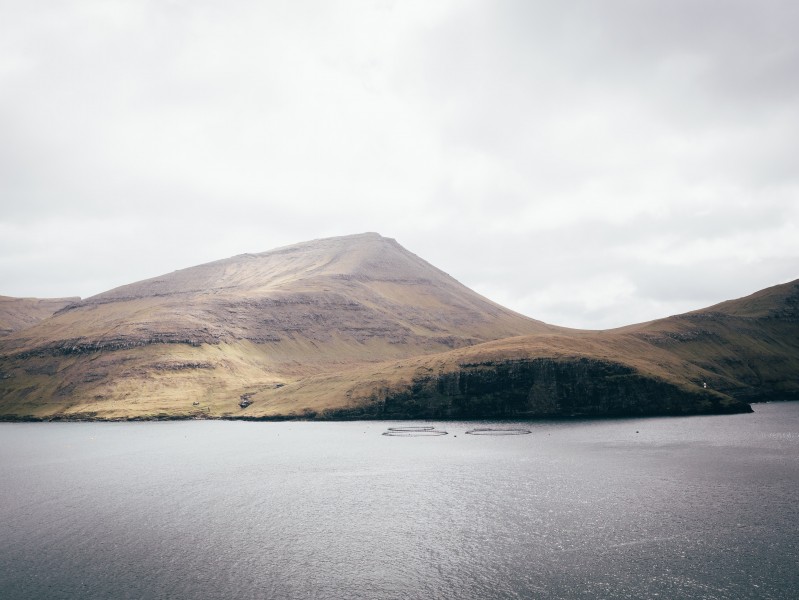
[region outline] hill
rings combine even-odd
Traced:
[[[4,296],[0,296],[0,337],[32,326],[51,316],[56,312],[68,305],[80,301],[79,297],[67,298],[50,298],[46,299],[30,298],[19,298]]]
[[[197,403],[211,415],[237,410],[241,396],[315,374],[383,360],[434,353],[512,335],[558,330],[488,301],[393,241],[373,233],[302,243],[259,254],[247,254],[194,267],[117,288],[70,305],[38,324],[7,336],[0,345],[0,405],[4,414],[43,416],[55,414],[93,414],[113,417],[159,414],[184,414]]]
[[[135,283],[63,307],[55,315],[0,339],[0,418],[175,418],[198,417],[245,418],[455,418],[656,415],[746,412],[750,401],[799,397],[799,282],[789,283],[698,311],[608,331],[583,331],[556,327],[520,315],[485,299],[391,240],[373,233],[307,242],[259,254],[237,256]]]
[[[260,411],[279,413],[301,403],[307,413],[334,418],[476,418],[487,415],[513,418],[672,415],[748,412],[748,402],[799,399],[799,280],[758,292],[750,296],[686,314],[609,331],[560,330],[498,340],[430,356],[392,362],[351,373],[319,376],[279,390],[262,391]],[[331,395],[348,400],[344,406],[333,406],[325,402]]]

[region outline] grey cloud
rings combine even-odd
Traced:
[[[349,3],[81,2],[20,4],[4,7],[0,37],[0,232],[12,232],[0,244],[0,294],[86,295],[114,285],[241,252],[255,252],[306,239],[371,230],[386,234],[466,283],[534,317],[589,326],[620,324],[631,315],[651,316],[708,303],[797,276],[799,250],[786,241],[785,227],[797,226],[796,194],[799,187],[798,6],[788,1],[537,2],[365,3],[356,10]],[[747,254],[734,246],[741,240],[754,246]],[[695,255],[668,257],[688,247]]]
[[[799,20],[799,11],[793,2],[618,2],[569,3],[521,2],[482,3],[424,34],[416,64],[434,100],[440,103],[453,140],[462,142],[472,136],[476,146],[497,151],[535,150],[537,137],[549,117],[593,112],[611,117],[615,100],[620,111],[628,110],[623,101],[634,101],[673,132],[692,135],[718,127],[720,122],[744,128],[775,115],[771,111],[783,109],[786,123],[797,122],[796,94],[799,81],[794,75],[799,57],[794,39]]]
[[[637,251],[641,239],[653,243],[663,242],[661,252],[666,256],[686,245],[699,242],[722,243],[742,235],[758,238],[769,238],[790,215],[765,206],[757,210],[745,207],[730,207],[729,211],[699,219],[676,213],[665,219],[643,218],[615,226],[598,221],[574,222],[566,229],[555,229],[515,235],[504,235],[500,243],[490,234],[472,234],[467,241],[443,250],[431,248],[430,253],[445,270],[472,247],[472,263],[461,279],[486,294],[509,298],[513,308],[536,318],[577,327],[612,327],[630,323],[631,319],[646,320],[704,307],[734,297],[742,296],[764,287],[796,278],[799,265],[799,248],[786,256],[765,256],[742,262],[739,257],[692,256],[690,261],[677,264],[653,260]],[[598,309],[590,308],[582,297],[565,296],[553,307],[526,300],[554,285],[572,288],[589,298],[591,285],[623,278],[635,291],[618,302]]]

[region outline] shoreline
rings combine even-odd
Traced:
[[[507,422],[596,421],[609,420],[622,420],[670,417],[668,418],[753,414],[752,404],[763,404],[773,402],[799,402],[797,399],[775,399],[752,402],[745,405],[748,410],[733,410],[709,412],[645,414],[581,415],[512,416],[493,415],[436,417],[424,415],[390,415],[376,416],[362,415],[354,416],[334,415],[328,416],[288,415],[242,416],[226,415],[222,416],[172,415],[137,416],[107,418],[83,415],[56,415],[41,417],[30,415],[0,415],[0,423],[118,423],[188,421],[293,422],[331,422],[410,421],[443,422],[461,421],[466,422],[477,422],[491,420]]]

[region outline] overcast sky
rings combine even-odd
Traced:
[[[684,312],[799,277],[799,1],[759,0],[448,1],[422,0],[344,2],[159,0],[0,0],[0,294],[16,296],[89,296],[116,286],[216,259],[322,237],[374,231],[390,237],[484,295],[532,317],[572,327],[606,328]]]

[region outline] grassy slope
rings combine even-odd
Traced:
[[[311,412],[319,415],[365,411],[372,405],[413,390],[417,396],[426,394],[418,384],[432,378],[441,381],[449,375],[467,372],[478,365],[484,371],[504,364],[548,360],[563,364],[574,364],[587,359],[628,368],[644,378],[663,383],[679,392],[695,397],[697,403],[715,411],[743,410],[742,401],[799,397],[799,281],[764,290],[745,298],[686,314],[606,332],[565,330],[498,340],[440,354],[355,369],[345,373],[320,375],[277,389],[264,390],[255,396],[256,403],[247,409],[249,415],[273,416],[292,412],[299,414]],[[442,400],[434,392],[425,396],[430,402]]]
[[[79,301],[79,297],[67,298],[49,298],[45,299],[31,298],[20,298],[0,296],[0,337],[30,327],[51,316],[59,310],[72,303]]]
[[[325,372],[336,372],[369,363],[434,353],[523,332],[554,331],[559,329],[519,315],[482,297],[391,241],[372,233],[300,244],[257,255],[246,255],[202,265],[112,290],[83,301],[34,326],[7,337],[0,346],[0,413],[11,416],[92,415],[103,417],[203,414],[219,416],[238,409],[239,396]]]
[[[716,390],[745,399],[780,398],[795,398],[799,392],[799,280],[765,289],[741,299],[724,302],[708,308],[638,326],[624,329],[660,350],[664,350],[701,369],[703,378]]]
[[[744,410],[740,400],[796,396],[799,391],[799,282],[793,282],[703,310],[605,332],[568,330],[528,319],[486,300],[390,240],[371,234],[318,241],[211,263],[116,289],[81,302],[0,340],[0,416],[49,418],[53,416],[107,418],[207,416],[211,417],[374,416],[390,404],[400,417],[403,410],[461,410],[514,411],[521,415],[660,410],[652,397],[675,397],[665,412]],[[248,408],[238,406],[242,395],[253,400]],[[613,405],[613,394],[622,398],[622,404]],[[560,399],[549,406],[547,394]],[[592,396],[581,405],[575,398]]]
[[[547,359],[569,364],[584,358],[623,365],[645,378],[665,383],[695,395],[700,404],[710,396],[723,407],[736,405],[732,397],[752,399],[777,396],[792,397],[799,391],[799,330],[793,309],[799,286],[796,282],[758,293],[760,311],[743,310],[752,303],[750,298],[658,321],[605,332],[565,330],[502,339],[445,352],[363,364],[360,353],[348,358],[341,343],[338,368],[310,368],[304,358],[312,354],[312,347],[298,343],[293,347],[242,342],[231,344],[156,344],[130,350],[92,354],[92,374],[115,367],[115,377],[80,382],[87,377],[79,356],[60,361],[57,376],[47,372],[48,359],[30,357],[26,362],[29,378],[25,383],[38,388],[9,408],[11,414],[44,417],[59,414],[120,418],[136,416],[236,416],[257,417],[350,415],[413,387],[415,382],[461,371],[468,365],[491,365]],[[243,410],[237,405],[241,394],[251,394],[252,405]],[[372,354],[379,357],[384,349],[377,343]],[[710,392],[700,387],[703,381],[709,384]],[[42,403],[42,395],[53,400]]]

